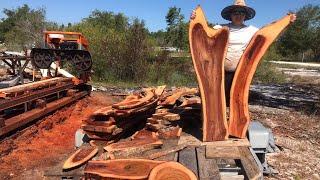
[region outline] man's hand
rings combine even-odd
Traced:
[[[193,10],[190,17],[191,20],[195,19],[196,15],[196,11],[194,10]]]

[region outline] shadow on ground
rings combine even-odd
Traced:
[[[297,111],[304,113],[308,115],[320,115],[320,87],[309,85],[295,85],[291,84],[273,85],[268,85],[258,84],[250,86],[249,104],[266,106],[275,108],[292,110]]]

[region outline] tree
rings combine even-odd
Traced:
[[[176,7],[171,7],[168,12],[166,16],[167,28],[166,41],[168,45],[177,47],[181,49],[188,49],[188,24],[184,22],[184,17],[185,16],[181,15],[181,9]]]
[[[3,12],[6,16],[6,18],[2,18],[2,22],[0,22],[0,41],[3,41],[14,50],[21,50],[24,48],[30,48],[33,46],[40,46],[42,41],[42,32],[44,27],[45,21],[45,9],[30,9],[26,4],[16,9],[4,9]]]
[[[320,49],[319,45],[320,41],[319,37],[320,27],[320,6],[306,5],[298,10],[296,14],[297,14],[297,18],[296,22],[291,25],[284,34],[279,40],[278,43],[279,51],[283,56],[296,57],[298,56],[301,57],[301,61],[305,61],[307,54],[310,59],[316,60],[317,56],[319,58]]]

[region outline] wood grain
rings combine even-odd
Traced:
[[[209,28],[203,12],[200,6],[196,10],[196,18],[190,21],[189,32],[189,40],[193,63],[196,73],[200,91],[202,104],[203,126],[203,141],[211,141],[224,140],[228,138],[228,130],[226,116],[226,106],[224,86],[224,62],[229,34],[228,28],[226,27],[217,30]]]
[[[245,51],[244,52],[239,62],[232,84],[230,95],[230,110],[229,127],[229,131],[230,135],[240,138],[245,138],[250,119],[248,106],[248,102],[249,88],[251,83],[258,64],[268,48],[277,37],[289,24],[291,15],[288,15],[283,18],[269,25],[262,28],[254,35]]]

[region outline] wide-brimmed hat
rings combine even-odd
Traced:
[[[249,20],[253,18],[254,17],[256,13],[254,9],[250,7],[246,6],[246,4],[244,0],[235,0],[234,5],[228,6],[222,10],[221,15],[224,19],[231,21],[231,13],[235,11],[236,10],[241,10],[245,12],[246,16],[245,15],[245,20]]]

